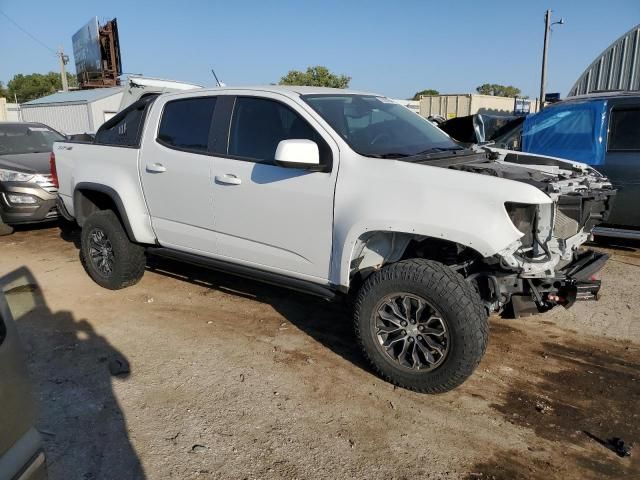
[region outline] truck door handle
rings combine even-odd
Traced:
[[[223,175],[219,175],[215,176],[215,180],[217,184],[218,183],[233,185],[239,185],[242,183],[241,179],[236,176],[232,174],[227,174]]]
[[[153,164],[147,164],[146,167],[147,172],[154,173],[161,173],[166,172],[166,167],[159,163],[155,163]]]

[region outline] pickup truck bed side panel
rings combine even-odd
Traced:
[[[365,158],[352,154],[349,159],[341,162],[335,200],[334,247],[330,282],[337,285],[348,286],[351,259],[357,239],[365,233],[372,231],[392,231],[446,239],[474,249],[485,257],[492,256],[524,235],[512,225],[504,206],[505,202],[536,204],[551,204],[551,199],[537,188],[515,181],[485,176],[479,180],[477,174],[388,159]],[[412,196],[406,195],[407,191],[420,193]]]
[[[78,184],[95,183],[108,187],[116,191],[120,197],[125,211],[119,213],[127,218],[135,240],[140,243],[155,244],[156,237],[152,228],[138,172],[138,163],[139,149],[132,148],[65,142],[55,144],[54,150],[56,157],[56,166],[60,183],[59,194],[70,214],[77,218],[74,202],[74,193]],[[84,160],[90,157],[90,161]]]

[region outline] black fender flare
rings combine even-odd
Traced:
[[[105,195],[111,199],[116,209],[116,213],[120,219],[130,240],[135,241],[135,238],[122,200],[116,190],[108,186],[102,184],[91,182],[81,182],[75,185],[73,198],[74,206],[74,211],[78,225],[82,226],[88,215],[85,215],[79,207],[81,200],[82,191],[91,191],[100,193]]]

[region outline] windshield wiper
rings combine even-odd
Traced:
[[[390,152],[389,153],[375,154],[369,154],[368,156],[375,158],[390,159],[409,157],[410,155],[402,153]]]
[[[412,156],[416,156],[423,155],[432,153],[449,152],[454,152],[456,151],[465,150],[465,148],[456,146],[454,147],[432,147],[417,153]]]

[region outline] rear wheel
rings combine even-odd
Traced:
[[[117,215],[112,210],[103,210],[91,214],[83,224],[81,239],[81,257],[84,268],[92,279],[102,287],[114,290],[130,286],[138,282],[143,277],[146,261],[144,247],[130,241]]]
[[[472,373],[480,361],[485,351],[488,338],[487,316],[480,298],[474,288],[461,276],[449,268],[437,262],[421,259],[413,259],[399,262],[385,267],[368,278],[360,290],[355,305],[355,324],[356,334],[365,355],[379,374],[388,381],[404,388],[426,393],[439,393],[449,391],[464,382]]]

